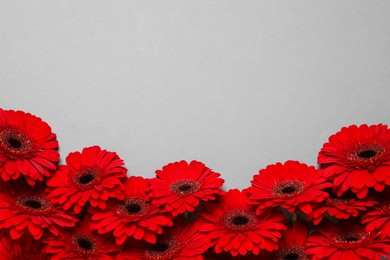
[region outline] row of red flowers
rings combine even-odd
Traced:
[[[156,177],[149,179],[138,176],[128,176],[122,159],[115,153],[94,146],[68,154],[65,165],[59,165],[58,142],[49,125],[36,116],[20,111],[0,110],[0,259],[222,259],[378,259],[389,256],[390,248],[390,131],[386,125],[366,125],[345,127],[329,138],[320,151],[318,157],[319,168],[295,161],[269,165],[254,175],[250,187],[242,190],[232,189],[225,192],[222,188],[224,181],[220,175],[198,161],[170,163],[156,171]]]

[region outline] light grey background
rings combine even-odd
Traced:
[[[51,125],[59,140],[62,159],[69,153],[95,144],[119,154],[125,161],[130,174],[152,177],[155,170],[172,161],[198,159],[222,175],[226,181],[225,188],[244,188],[249,185],[253,174],[268,164],[293,159],[315,165],[318,152],[328,137],[345,125],[367,123],[389,123],[390,101],[390,1],[329,0],[323,1],[230,1],[226,0],[126,1],[4,1],[0,1],[0,107],[7,109],[20,109],[40,116]]]

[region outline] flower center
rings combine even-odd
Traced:
[[[363,159],[369,159],[375,156],[378,153],[374,150],[364,150],[362,151],[357,154],[358,156],[359,157]]]
[[[132,214],[137,213],[141,210],[141,206],[137,204],[133,203],[128,205],[127,204],[126,208],[128,212]]]
[[[92,238],[87,235],[83,234],[78,234],[73,236],[73,241],[74,247],[75,245],[77,249],[84,253],[91,253],[95,250],[96,246],[96,244]]]
[[[75,186],[81,189],[88,189],[94,187],[94,185],[98,182],[100,174],[99,175],[100,171],[97,167],[84,167],[82,168],[77,170],[73,172],[70,172],[68,176],[70,182]]]
[[[363,232],[359,231],[355,231],[351,232],[348,232],[340,234],[336,236],[335,235],[334,242],[339,245],[350,248],[350,246],[354,247],[357,243],[361,242],[366,236],[367,234]]]
[[[89,172],[85,173],[79,177],[79,181],[80,183],[85,185],[91,182],[95,179],[95,175],[94,177],[93,173],[87,173]]]
[[[382,145],[374,143],[375,144],[368,143],[367,144],[363,144],[358,146],[357,147],[352,149],[348,156],[348,161],[350,166],[359,169],[368,169],[375,168],[382,160],[386,153],[386,151]]]
[[[155,244],[151,245],[144,250],[143,253],[144,259],[149,260],[169,260],[174,258],[180,250],[181,249],[180,244],[176,239],[170,237],[166,237],[166,238],[161,239]]]
[[[236,231],[242,231],[250,229],[254,226],[256,225],[256,221],[257,219],[254,213],[251,212],[246,210],[234,210],[229,212],[224,216],[223,221],[224,225],[230,229]]]
[[[299,194],[303,191],[304,187],[304,185],[302,182],[294,180],[295,181],[283,181],[275,186],[273,189],[273,195],[279,197],[290,197]]]
[[[83,249],[84,250],[89,251],[94,249],[94,245],[93,245],[92,241],[88,240],[90,239],[84,238],[78,238],[76,241],[78,245],[78,247]]]
[[[123,216],[130,220],[134,221],[138,220],[146,214],[148,213],[149,206],[147,202],[144,198],[138,197],[132,197],[127,199],[122,203],[118,205],[118,213]]]
[[[47,211],[51,208],[51,204],[49,200],[42,196],[34,194],[30,194],[32,195],[27,195],[17,198],[16,201],[17,205],[24,211],[30,214],[40,214]]]
[[[15,129],[9,128],[0,130],[0,148],[5,152],[7,156],[13,159],[22,158],[28,158],[33,152],[33,145],[31,141],[26,134]]]
[[[279,260],[304,260],[308,259],[305,253],[305,248],[300,246],[292,245],[294,246],[290,246],[282,248],[279,249],[276,254],[276,259]]]
[[[185,196],[194,193],[199,190],[200,186],[196,181],[192,180],[181,180],[172,184],[170,188],[174,193],[180,196]]]

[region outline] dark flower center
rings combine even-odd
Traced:
[[[10,147],[14,148],[16,149],[21,148],[22,145],[20,141],[16,139],[11,137],[12,138],[10,138],[7,140]]]
[[[179,180],[171,185],[170,189],[176,194],[180,196],[183,196],[191,194],[196,192],[200,189],[200,185],[196,181],[192,180]]]
[[[226,213],[223,219],[223,222],[225,226],[232,230],[237,231],[241,231],[248,230],[255,226],[256,224],[256,219],[257,221],[256,215],[252,212],[245,210],[238,209]]]
[[[79,181],[80,183],[86,185],[84,184],[89,184],[91,182],[95,179],[95,176],[91,173],[87,173],[89,172],[85,173],[79,177]]]
[[[276,260],[306,260],[308,259],[305,253],[305,248],[301,246],[293,245],[291,246],[283,247],[279,249],[276,253]]]
[[[283,257],[283,260],[297,260],[299,259],[299,255],[295,253],[290,253],[286,255]]]
[[[159,252],[164,252],[168,250],[169,249],[169,245],[165,243],[156,243],[153,247],[154,251]]]
[[[352,231],[354,232],[348,232],[337,235],[334,239],[334,240],[336,243],[345,244],[355,245],[356,244],[363,240],[366,236],[366,233],[357,231]]]
[[[123,202],[119,204],[118,205],[119,214],[120,214],[128,219],[132,221],[137,221],[148,213],[149,208],[149,204],[144,198],[140,197],[131,197],[127,199]]]
[[[135,203],[132,203],[125,206],[125,207],[128,212],[134,214],[134,213],[138,213],[141,209],[141,206],[140,205]]]
[[[91,188],[99,182],[100,176],[100,169],[97,167],[90,166],[92,167],[80,167],[82,168],[76,170],[69,173],[68,177],[70,182],[77,187],[81,189],[87,189]]]
[[[150,260],[157,260],[155,259],[163,260],[167,260],[172,259],[176,257],[178,252],[182,249],[182,245],[175,238],[171,237],[163,237],[158,240],[156,244],[148,246],[148,247],[143,250],[143,258],[141,259]]]
[[[41,203],[39,201],[33,200],[28,200],[24,202],[25,205],[29,207],[34,209],[38,209],[42,207]]]
[[[304,187],[304,184],[300,181],[292,180],[294,181],[283,181],[280,183],[274,186],[273,191],[273,195],[274,195],[278,197],[290,197],[299,194],[303,191]]]
[[[236,216],[238,217],[234,217],[232,221],[233,223],[234,224],[238,226],[245,225],[249,222],[247,221],[249,221],[247,217],[243,216]]]
[[[359,157],[363,159],[369,159],[375,156],[376,154],[377,156],[377,152],[374,150],[364,150],[362,151],[357,154],[358,156]]]
[[[89,251],[93,250],[94,249],[94,245],[92,241],[90,239],[83,237],[79,237],[81,238],[77,238],[76,240],[78,247],[79,247],[84,250]]]
[[[15,129],[9,128],[4,129],[0,129],[0,149],[4,150],[7,156],[11,158],[27,158],[34,152],[33,145],[31,141],[26,134]]]
[[[43,196],[36,194],[31,194],[29,195],[25,195],[20,197],[15,200],[18,206],[24,211],[29,213],[30,214],[34,214],[38,213],[41,214],[51,209],[51,204],[49,200],[48,200]]]

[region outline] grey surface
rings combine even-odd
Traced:
[[[167,163],[183,159],[198,159],[222,174],[226,181],[226,188],[243,188],[248,186],[253,174],[268,164],[293,159],[315,165],[317,153],[329,136],[345,125],[367,123],[389,123],[390,101],[390,1],[360,1],[356,0],[334,1],[208,1],[0,1],[0,107],[7,109],[20,109],[40,116],[51,125],[59,140],[62,159],[69,153],[95,144],[118,153],[125,160],[130,174],[152,177],[155,171]]]

